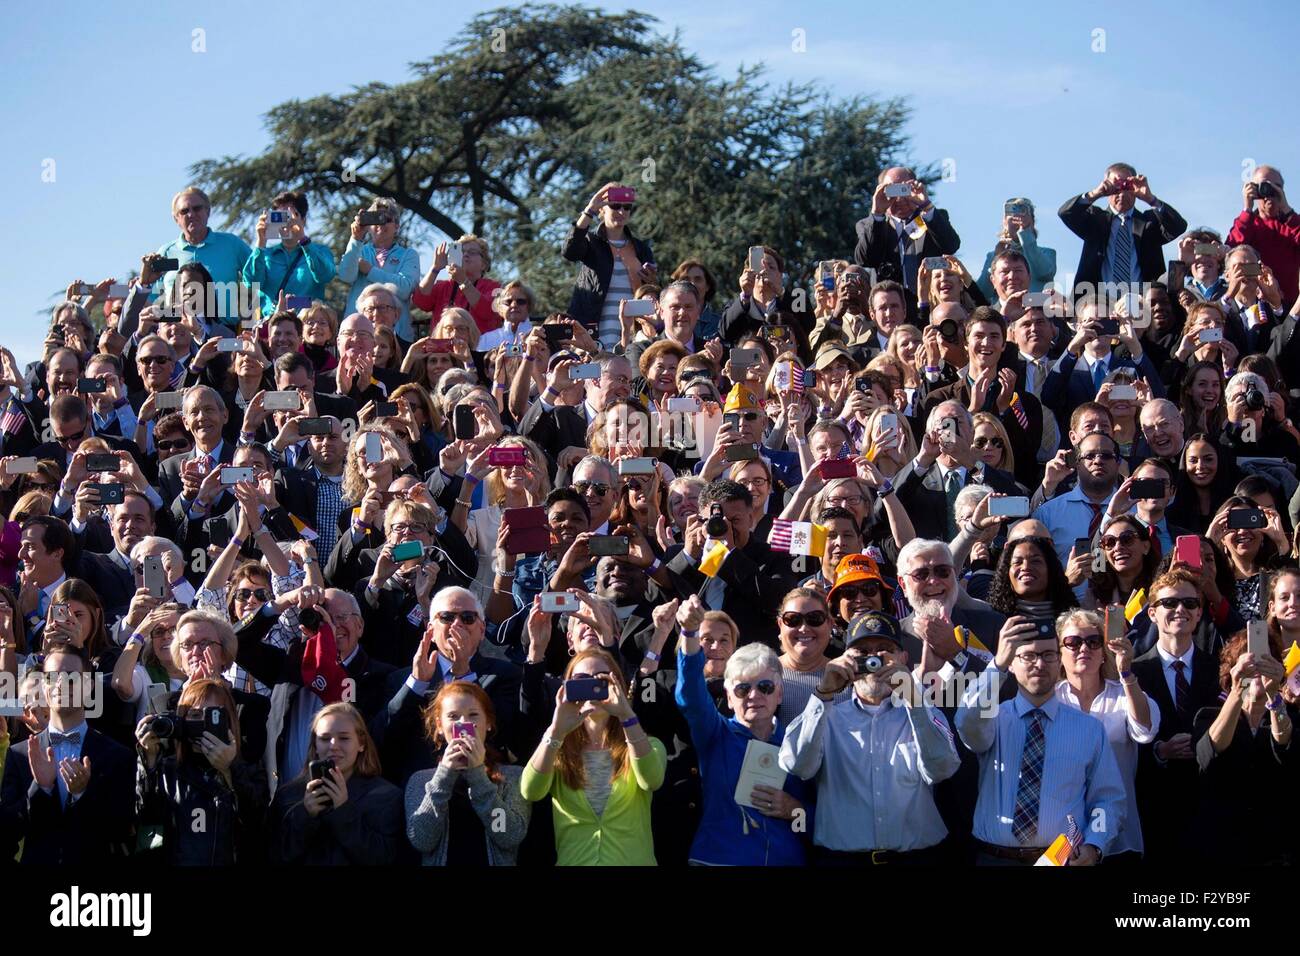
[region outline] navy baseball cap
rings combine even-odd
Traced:
[[[858,641],[875,638],[887,639],[901,647],[902,645],[901,633],[898,622],[894,617],[879,611],[869,611],[856,616],[850,621],[847,629],[846,646],[850,646]]]

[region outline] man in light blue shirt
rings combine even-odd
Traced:
[[[157,256],[177,259],[180,266],[196,260],[207,268],[213,283],[210,293],[214,300],[211,311],[227,326],[237,326],[240,318],[239,286],[242,270],[250,254],[250,247],[237,235],[209,230],[208,223],[211,207],[209,198],[203,191],[191,186],[178,193],[172,200],[172,216],[181,229],[181,235],[158,249]],[[162,278],[163,288],[169,288],[175,279],[175,272],[168,272]],[[162,291],[155,285],[154,293]]]
[[[1093,537],[1101,526],[1106,507],[1118,486],[1119,460],[1119,447],[1110,435],[1094,431],[1080,439],[1077,446],[1076,484],[1070,490],[1047,501],[1035,510],[1031,517],[1043,523],[1048,529],[1058,555],[1065,564],[1076,539]]]
[[[973,828],[979,865],[1033,865],[1059,835],[1077,832],[1068,865],[1096,865],[1122,826],[1126,810],[1126,791],[1103,725],[1096,718],[1061,703],[1054,695],[1062,664],[1056,633],[1040,635],[1038,623],[1017,616],[1009,618],[1001,633],[994,662],[967,688],[954,718],[959,736],[979,758],[979,789]],[[1009,672],[1019,686],[1014,699],[999,703],[1000,684]]]
[[[268,223],[267,212],[262,214],[256,227],[257,244],[242,269],[242,280],[257,291],[258,303],[263,319],[276,312],[281,293],[319,300],[324,298],[326,287],[336,274],[335,259],[327,245],[312,242],[304,233],[309,200],[302,193],[289,191],[273,197],[271,209],[286,216],[284,223]]]
[[[815,779],[818,788],[813,840],[828,863],[933,863],[930,853],[948,834],[933,798],[933,785],[952,776],[961,765],[946,718],[937,708],[927,707],[909,669],[897,621],[882,612],[868,611],[851,621],[846,654],[827,663],[822,681],[787,731],[779,759],[781,767],[805,780]],[[852,696],[835,704],[831,702],[847,684],[853,684]]]

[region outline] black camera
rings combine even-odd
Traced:
[[[1245,396],[1245,403],[1248,409],[1252,411],[1262,411],[1266,406],[1266,400],[1263,393],[1256,387],[1252,386],[1247,389]]]
[[[1277,189],[1270,181],[1263,181],[1257,184],[1257,196],[1261,199],[1272,199],[1277,197]]]
[[[324,779],[335,767],[334,761],[330,759],[311,760],[308,765],[308,775],[310,780]]]
[[[206,707],[201,710],[191,709],[183,716],[176,712],[155,715],[148,728],[161,740],[183,740],[191,742],[199,740],[207,732],[211,732],[220,739],[230,741],[229,723],[225,710],[220,707]]]
[[[711,538],[721,539],[726,536],[728,529],[728,524],[720,504],[715,504],[710,507],[709,516],[706,523],[706,532]]]
[[[938,326],[940,335],[943,340],[949,342],[955,342],[958,337],[958,326],[956,321],[952,319],[945,319],[940,322]]]
[[[856,673],[858,676],[877,673],[887,666],[887,661],[879,655],[874,654],[870,655],[856,657]]]

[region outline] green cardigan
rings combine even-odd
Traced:
[[[603,814],[598,818],[594,813],[583,791],[567,787],[554,773],[540,774],[529,763],[525,765],[520,783],[524,799],[535,802],[550,793],[552,800],[558,866],[656,866],[651,825],[651,794],[663,784],[667,759],[665,746],[657,739],[650,737],[651,752],[643,757],[630,759],[631,772],[612,780],[611,792]]]

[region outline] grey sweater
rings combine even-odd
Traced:
[[[462,773],[467,775],[469,799],[486,832],[488,861],[495,866],[512,866],[516,864],[518,847],[526,835],[532,806],[523,798],[520,787],[521,767],[508,765],[497,767],[502,779],[499,784],[492,782],[483,766],[467,771],[451,770],[440,764],[436,769],[419,771],[409,778],[405,793],[408,839],[422,855],[422,863],[427,866],[444,866],[447,859],[449,804],[457,778]]]

